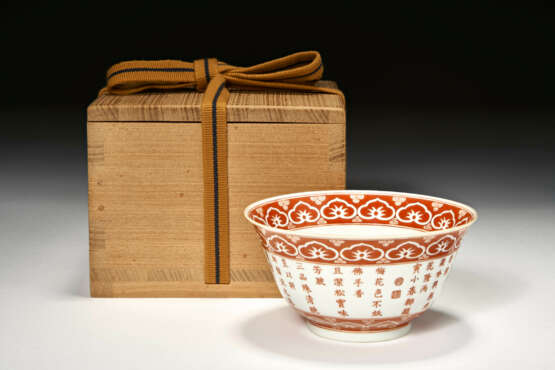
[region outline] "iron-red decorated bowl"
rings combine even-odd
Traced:
[[[390,340],[401,336],[410,331],[410,322],[429,308],[438,297],[467,229],[477,218],[477,212],[470,207],[454,201],[422,195],[395,192],[342,190],[338,191],[316,191],[283,195],[255,202],[245,209],[245,216],[254,226],[259,236],[279,290],[292,307],[305,318],[311,331],[321,336],[338,340],[364,342]]]

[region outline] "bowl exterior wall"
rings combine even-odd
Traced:
[[[379,262],[363,261],[346,261],[338,257],[332,263],[317,258],[312,261],[297,253],[292,253],[292,246],[298,251],[298,246],[285,235],[283,239],[291,245],[275,244],[276,238],[261,233],[263,247],[277,285],[282,295],[299,313],[313,324],[328,329],[355,331],[373,331],[386,330],[401,327],[420,315],[434,303],[441,291],[459,248],[463,233],[456,239],[437,237],[425,244],[421,239],[418,244],[425,250],[436,251],[437,240],[446,240],[450,243],[440,244],[445,246],[447,253],[440,253],[438,257],[424,253],[420,256],[411,260],[403,259],[399,262],[392,260],[383,260]],[[396,240],[396,244],[406,244],[408,240]],[[335,247],[339,257],[343,253],[341,248]],[[364,244],[373,245],[377,242],[368,242]],[[290,235],[294,240],[299,241],[296,236]]]
[[[284,298],[302,315],[315,325],[326,329],[356,331],[373,331],[388,330],[404,326],[431,306],[439,295],[468,227],[476,220],[476,212],[469,207],[453,201],[414,194],[373,191],[345,191],[297,193],[266,199],[247,207],[244,215],[253,224],[260,239],[277,284]],[[366,225],[392,228],[382,237],[369,238],[348,230],[352,225]],[[336,232],[311,233],[311,227],[319,227],[322,232],[328,226],[336,227]],[[341,225],[341,233],[337,232],[337,225]],[[407,229],[417,231],[407,233]]]

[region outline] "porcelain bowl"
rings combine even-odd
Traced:
[[[338,340],[364,342],[389,340],[402,336],[410,330],[410,322],[429,308],[438,297],[467,229],[477,218],[477,212],[470,207],[454,201],[422,195],[395,192],[343,190],[339,191],[316,191],[283,195],[258,201],[248,206],[244,214],[259,236],[274,277],[281,294],[298,313],[306,319],[309,329],[320,336]]]

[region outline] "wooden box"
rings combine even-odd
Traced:
[[[126,96],[104,95],[96,99],[88,108],[87,138],[88,146],[88,163],[91,295],[95,297],[275,297],[279,295],[255,232],[242,215],[245,206],[259,199],[285,193],[322,189],[343,189],[345,185],[345,113],[343,101],[337,95],[275,91],[232,91],[227,108],[228,132],[228,164],[231,284],[205,284],[203,272],[203,187],[200,112],[201,93],[193,91],[163,93],[146,93]],[[334,87],[334,83],[322,81],[318,84]]]

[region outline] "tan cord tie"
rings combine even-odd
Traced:
[[[238,67],[219,62],[214,58],[197,59],[193,63],[175,60],[143,61],[126,61],[113,65],[107,72],[107,85],[98,94],[114,94],[125,95],[153,89],[164,90],[188,88],[204,92],[201,105],[201,117],[203,148],[204,204],[205,282],[213,284],[230,284],[229,251],[228,178],[227,155],[227,133],[226,106],[229,96],[229,92],[225,85],[235,88],[260,89],[279,89],[338,94],[343,98],[342,92],[336,89],[314,86],[314,82],[320,80],[323,74],[323,66],[320,54],[315,51],[301,52],[249,67]]]

